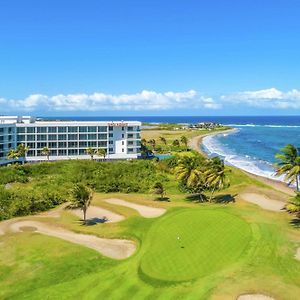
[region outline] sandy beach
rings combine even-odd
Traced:
[[[289,195],[294,196],[295,194],[294,190],[286,185],[285,183],[260,176],[252,174],[241,169],[240,170],[242,171],[247,174],[247,175],[260,181],[270,186],[279,191]],[[190,139],[189,143],[189,147],[194,150],[199,152],[200,153],[205,156],[207,156],[207,152],[206,154],[200,147],[203,139],[207,136],[212,136],[224,133],[230,133],[235,132],[239,129],[234,128],[232,129],[217,132],[213,132],[208,134],[203,135],[194,137],[195,138]]]

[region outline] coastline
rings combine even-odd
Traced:
[[[275,189],[291,196],[294,196],[295,194],[294,190],[286,185],[285,183],[268,178],[250,173],[246,171],[239,168],[238,169],[246,174],[250,177],[270,186]],[[210,133],[203,135],[197,136],[189,140],[189,147],[194,150],[198,152],[208,158],[208,154],[204,152],[201,148],[201,146],[203,139],[204,138],[208,136],[213,136],[224,133],[230,133],[238,131],[239,130],[235,128],[231,129]],[[233,168],[237,168],[238,167],[232,166]]]

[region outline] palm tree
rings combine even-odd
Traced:
[[[26,157],[27,152],[29,151],[29,147],[27,147],[23,144],[19,144],[15,150],[11,148],[7,155],[7,158],[9,159],[13,159],[20,160],[18,159],[23,158],[22,163],[24,164]]]
[[[288,204],[286,206],[286,210],[292,213],[297,213],[300,217],[300,193],[297,193],[297,195],[291,199],[290,200]]]
[[[178,139],[175,139],[172,144],[174,147],[179,147],[180,145],[180,143]]]
[[[180,160],[178,165],[176,166],[174,170],[177,180],[178,180],[184,185],[188,188],[193,190],[194,191],[200,192],[200,198],[202,198],[201,192],[204,190],[203,173],[203,161],[202,161],[197,157],[185,157]]]
[[[187,151],[187,148],[188,140],[186,136],[181,136],[180,140],[182,144],[184,144]]]
[[[91,159],[92,161],[94,157],[94,156],[96,153],[95,149],[94,149],[90,147],[85,150],[86,154],[90,155]]]
[[[102,148],[101,148],[96,151],[96,155],[104,158],[105,159],[107,151],[106,153],[106,149]]]
[[[17,154],[16,151],[17,150],[12,149],[11,148],[7,154],[7,159],[10,160],[16,159]]]
[[[225,168],[224,161],[219,158],[220,157],[216,157],[212,159],[211,159],[209,163],[208,168],[204,173],[207,187],[211,190],[211,193],[209,201],[211,202],[213,197],[213,195],[216,190],[220,190],[229,185],[228,179],[227,179],[226,175],[227,171]]]
[[[275,164],[275,165],[277,169],[275,175],[278,176],[285,175],[284,180],[288,182],[289,185],[293,183],[296,183],[296,187],[298,192],[299,192],[300,178],[300,149],[295,147],[294,145],[288,144],[282,149],[281,149],[279,153],[275,156],[277,160],[281,161]]]
[[[160,182],[156,182],[153,188],[154,188],[154,193],[158,195],[160,195],[161,199],[162,201],[165,195],[165,189],[162,183]]]
[[[167,144],[166,138],[165,138],[162,136],[160,136],[159,139],[161,142],[162,143],[166,146]]]
[[[82,184],[76,184],[73,190],[73,206],[79,208],[83,211],[83,216],[84,224],[86,224],[86,215],[88,207],[90,206],[93,195],[93,190],[86,186]]]
[[[156,146],[156,142],[155,139],[151,139],[147,142],[153,147],[154,150]]]
[[[41,154],[47,157],[48,162],[49,160],[50,151],[48,147],[44,147],[41,151]]]

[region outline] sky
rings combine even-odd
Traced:
[[[39,116],[103,116],[182,115],[300,115],[300,0],[292,0],[120,0],[0,0],[0,114],[29,114]]]

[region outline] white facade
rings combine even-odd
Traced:
[[[50,151],[49,160],[76,159],[90,159],[90,156],[86,154],[86,149],[90,147],[94,149],[102,148],[106,150],[106,159],[136,159],[140,154],[140,133],[141,123],[136,121],[52,121],[40,121],[30,117],[21,117],[13,116],[9,117],[0,117],[0,165],[8,162],[6,158],[8,151],[16,148],[18,144],[23,144],[29,148],[26,158],[27,161],[42,161],[48,158],[42,155],[41,150],[46,146]]]

